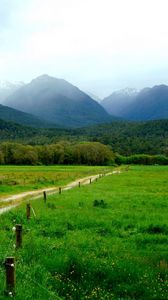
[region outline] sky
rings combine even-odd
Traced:
[[[0,0],[0,80],[19,81],[29,82],[34,78],[43,74],[47,74],[59,78],[63,78],[82,89],[101,97],[107,96],[116,90],[128,87],[140,89],[144,87],[160,84],[168,84],[168,40],[167,36],[168,24],[168,0],[163,0]]]

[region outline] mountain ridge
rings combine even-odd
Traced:
[[[107,122],[112,120],[112,117],[106,112],[104,108],[89,96],[78,88],[70,83],[63,79],[58,79],[44,74],[34,79],[28,84],[26,84],[5,100],[5,104],[11,107],[34,115],[45,120],[59,125],[65,127],[80,127],[89,125],[99,123]]]
[[[145,88],[136,93],[132,95],[124,94],[119,92],[111,94],[109,97],[104,98],[102,102],[101,101],[102,106],[106,109],[106,111],[112,114],[122,118],[126,120],[145,121],[149,120],[168,119],[168,86],[163,84],[161,85],[157,85],[151,88]]]

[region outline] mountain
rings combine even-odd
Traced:
[[[24,83],[22,82],[18,82],[12,83],[8,81],[5,81],[1,80],[0,83],[0,103],[3,103],[7,97],[11,95],[13,93],[18,89],[24,85]]]
[[[134,120],[151,120],[164,119],[168,119],[168,86],[164,85],[157,85],[159,86],[155,86],[152,88],[146,88],[140,91],[136,97],[135,101],[129,105],[125,111],[123,112],[122,117],[127,119]]]
[[[10,121],[15,122],[19,124],[36,127],[52,127],[52,124],[43,120],[39,119],[39,118],[32,115],[9,107],[4,105],[0,104],[0,119],[1,119],[5,121]]]
[[[96,95],[88,91],[86,91],[86,94],[90,96],[91,98],[99,103],[103,100]]]
[[[53,77],[47,75],[43,75],[33,80],[28,84],[23,86],[5,100],[5,105],[9,106],[34,115],[44,119],[55,124],[58,124],[65,127],[80,127],[92,124],[107,122],[113,118],[105,111],[103,107],[86,94],[73,85],[62,79],[57,79]]]
[[[137,96],[138,92],[136,89],[126,88],[112,93],[111,95],[103,99],[100,103],[105,109],[109,114],[118,116],[122,117],[125,110],[128,107],[133,103]]]
[[[125,90],[113,93],[112,95],[104,99],[100,104],[105,108],[107,112],[127,120],[144,121],[149,120],[168,119],[168,86],[164,85],[159,85],[151,88],[145,88],[140,91],[132,90],[128,89],[128,92]]]

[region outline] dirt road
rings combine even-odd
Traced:
[[[20,205],[22,201],[27,200],[28,196],[30,200],[39,198],[43,196],[43,192],[45,191],[48,193],[46,194],[51,194],[58,193],[59,191],[59,187],[53,187],[51,188],[45,188],[34,191],[29,191],[25,192],[10,196],[0,200],[0,204],[4,203],[4,206],[0,208],[0,214],[2,214],[9,210],[10,210],[15,207]],[[89,184],[102,176],[102,174],[96,174],[98,175],[94,175],[80,179],[78,179],[72,182],[65,186],[61,187],[63,191],[71,189],[79,185],[79,181],[80,183],[80,185],[84,185]],[[121,172],[117,170],[114,171],[103,175],[107,176],[114,174],[117,174]]]

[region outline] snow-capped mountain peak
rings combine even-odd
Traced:
[[[138,90],[134,88],[128,88],[128,87],[114,92],[116,95],[122,95],[125,96],[123,95],[130,96],[134,96],[139,93],[139,90]]]

